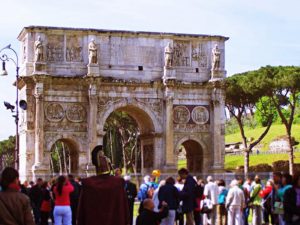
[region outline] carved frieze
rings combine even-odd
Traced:
[[[208,60],[207,53],[205,48],[205,44],[203,43],[194,43],[192,46],[192,61],[195,61],[198,65],[198,67],[203,68],[207,68],[208,66]]]
[[[79,62],[83,61],[82,51],[82,47],[81,42],[79,38],[80,37],[74,36],[67,36],[66,56],[66,61],[71,62]]]
[[[63,48],[64,36],[62,35],[51,35],[49,36],[48,37],[48,43],[46,47],[46,51],[47,61],[54,62],[59,62],[63,61],[64,57],[63,56],[64,51]]]
[[[205,132],[209,132],[210,130],[210,125],[208,124],[174,124],[174,131],[177,132],[183,132],[194,133]]]
[[[200,106],[195,107],[192,111],[191,116],[194,123],[199,124],[204,124],[208,122],[209,118],[209,113],[206,107]]]
[[[189,122],[190,118],[190,113],[189,109],[185,106],[176,106],[175,108],[174,106],[173,113],[173,121],[178,124],[185,124]]]
[[[162,111],[162,105],[163,107],[162,100],[158,99],[146,98],[143,99],[136,99],[136,101],[141,103],[151,108],[152,111],[159,115],[161,115]]]
[[[100,99],[99,97],[98,106],[98,112],[102,112],[107,106],[118,102],[122,100],[122,98],[118,98],[106,97],[101,97]]]
[[[63,106],[61,104],[57,103],[49,103],[45,108],[45,115],[48,120],[52,122],[58,122],[62,120],[65,116],[65,112]]]
[[[174,42],[173,53],[173,65],[176,66],[190,66],[190,55],[191,57],[190,50],[190,42],[186,41],[176,41]]]
[[[66,113],[67,119],[72,122],[81,122],[85,120],[86,118],[86,112],[84,107],[80,104],[72,104],[68,106]]]

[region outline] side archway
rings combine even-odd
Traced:
[[[206,148],[206,147],[205,143],[197,138],[193,137],[185,137],[178,141],[178,142],[176,146],[176,151],[177,151],[182,147],[183,147],[186,153],[186,160],[187,168],[190,172],[195,173],[202,173],[207,170],[205,169],[208,162],[205,162]]]
[[[68,138],[59,138],[51,144],[50,150],[50,154],[49,158],[50,160],[49,164],[50,170],[52,174],[78,174],[79,170],[79,147],[77,143],[77,142],[72,139]]]

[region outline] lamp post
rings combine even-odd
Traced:
[[[19,68],[18,56],[16,52],[13,48],[12,49],[10,43],[9,45],[5,47],[0,50],[0,53],[6,50],[11,51],[15,54],[15,59],[11,58],[7,54],[3,53],[0,57],[0,58],[2,62],[2,70],[0,74],[1,76],[5,76],[8,75],[8,74],[5,67],[6,62],[12,61],[15,64],[16,68],[16,79],[15,83],[16,89],[16,99],[15,106],[12,105],[7,102],[4,102],[5,105],[7,109],[9,109],[14,113],[13,116],[15,118],[16,130],[15,144],[14,161],[14,165],[15,169],[19,170],[19,130],[18,132],[19,126],[19,109],[18,104],[19,100],[18,91]]]

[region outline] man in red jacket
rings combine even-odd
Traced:
[[[92,152],[92,162],[96,168],[97,175],[92,177],[88,178],[82,180],[82,188],[78,210],[78,225],[128,225],[130,222],[129,216],[128,203],[124,187],[126,182],[120,177],[111,176],[111,165],[109,159],[104,154],[102,150],[102,146],[96,146]]]

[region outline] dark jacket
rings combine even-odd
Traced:
[[[125,189],[127,196],[129,202],[134,202],[135,198],[137,195],[137,188],[135,184],[129,181],[125,181]]]
[[[192,212],[197,205],[196,202],[196,198],[195,194],[196,190],[195,189],[197,185],[196,181],[194,179],[191,175],[188,175],[185,182],[183,189],[179,193],[180,200],[183,202],[182,209],[184,213]]]
[[[174,185],[170,184],[163,185],[165,186],[160,187],[158,194],[158,198],[161,205],[162,200],[163,201],[165,201],[167,203],[170,210],[175,210],[178,208],[179,198],[179,194],[178,190]]]
[[[36,207],[38,210],[41,206],[43,193],[41,187],[37,185],[35,185],[30,189],[29,194],[29,196],[31,201],[32,207]]]
[[[13,189],[7,189],[6,191],[0,192],[0,224],[11,225],[16,225],[20,224],[25,225],[35,225],[31,211],[31,208],[29,198],[25,195]]]
[[[298,221],[300,225],[300,207],[297,207],[296,201],[297,196],[296,192],[294,188],[290,188],[286,190],[283,198],[284,214],[284,220],[287,222],[297,222],[292,220],[297,216],[298,216]]]
[[[136,221],[136,225],[158,225],[163,218],[167,217],[168,213],[168,208],[166,207],[165,206],[161,212],[157,212],[151,211],[147,209],[143,209],[143,210],[139,216],[138,216]]]

